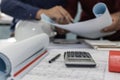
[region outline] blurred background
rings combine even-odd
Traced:
[[[12,17],[5,14],[1,12],[1,9],[0,11],[0,39],[4,39],[9,38],[10,34],[10,28],[9,30],[11,22],[13,18]],[[1,0],[0,0],[0,4],[1,2]]]
[[[10,37],[10,25],[12,21],[13,18],[12,17],[5,14],[1,12],[1,9],[0,12],[0,39],[6,39]],[[78,19],[80,15],[81,11],[81,7],[79,2],[78,5],[78,14],[77,12],[75,20],[76,22],[80,19]],[[1,0],[0,0],[0,4],[1,2]]]

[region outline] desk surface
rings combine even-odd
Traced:
[[[108,51],[97,51],[89,49],[79,49],[75,48],[77,49],[49,49],[49,55],[37,66],[25,76],[22,80],[49,80],[47,79],[52,80],[120,80],[120,76],[119,76],[120,74],[118,73],[112,73],[108,71]],[[93,57],[95,60],[97,64],[96,68],[68,68],[65,66],[63,56],[64,51],[68,51],[69,50],[79,50],[86,51],[90,52]],[[57,54],[60,53],[62,54],[62,56],[54,62],[50,64],[49,65],[48,61]]]
[[[44,59],[32,70],[21,79],[22,80],[120,80],[120,73],[113,73],[108,71],[108,55],[109,55],[108,51],[99,51],[91,49],[88,48],[90,47],[86,45],[82,43],[83,44],[63,44],[65,45],[60,44],[56,44],[50,43],[50,46],[48,48],[49,55]],[[64,63],[64,60],[63,55],[64,51],[68,51],[69,50],[75,50],[86,51],[90,52],[92,56],[97,64],[96,68],[67,68]],[[1,48],[5,47],[6,46],[13,43],[14,41],[15,40],[7,39],[5,40],[0,40],[0,43],[2,47],[0,47]],[[59,59],[58,59],[54,62],[50,64],[47,62],[57,54],[60,53],[61,55]],[[6,42],[6,45],[5,44]]]

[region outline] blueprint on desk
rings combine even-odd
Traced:
[[[52,49],[48,51],[50,52],[48,53],[50,53],[41,63],[25,76],[22,80],[120,80],[120,76],[119,76],[120,74],[118,73],[112,73],[108,71],[108,51],[98,51],[87,49]],[[70,51],[68,50],[77,51],[75,50],[89,51],[93,57],[97,64],[96,68],[68,68],[65,66],[64,61],[63,55],[64,51]],[[50,64],[47,62],[56,55],[59,53],[63,54],[54,62]]]

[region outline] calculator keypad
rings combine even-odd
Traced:
[[[95,67],[96,65],[96,64],[89,52],[81,51],[68,51],[64,53],[65,63],[67,66],[80,66],[91,67]]]

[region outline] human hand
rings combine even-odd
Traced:
[[[56,27],[55,28],[56,32],[60,35],[63,35],[69,32],[69,31]],[[68,22],[63,21],[65,22],[57,22],[60,24],[66,24]]]
[[[63,24],[71,23],[73,20],[70,14],[61,6],[55,6],[55,7],[48,9],[40,9],[38,12],[39,17],[43,12],[45,14],[58,23],[65,23]]]
[[[55,31],[58,33],[56,34],[63,35],[65,34],[68,33],[68,31],[57,27],[56,26]]]
[[[102,32],[110,32],[120,30],[120,12],[116,13],[115,13],[111,15],[112,17],[112,25],[109,26],[103,29]]]

